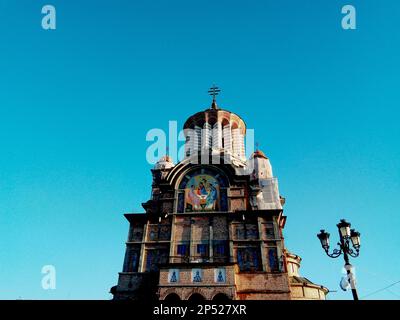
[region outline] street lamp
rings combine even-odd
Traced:
[[[338,243],[339,248],[334,248],[332,252],[333,253],[329,253],[330,246],[329,241],[330,234],[323,230],[317,235],[321,243],[322,247],[327,255],[332,258],[336,258],[343,254],[345,265],[350,282],[353,296],[354,300],[358,300],[358,296],[352,272],[352,266],[349,262],[349,256],[354,257],[354,258],[359,256],[360,242],[360,233],[351,228],[350,230],[351,224],[344,219],[342,219],[339,224],[337,224],[340,240]],[[352,247],[349,245],[351,240]]]

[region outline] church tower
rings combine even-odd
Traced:
[[[116,285],[111,290],[115,300],[132,299],[175,300],[216,300],[325,299],[328,290],[300,276],[299,271],[301,258],[289,252],[285,246],[283,232],[286,220],[283,210],[285,199],[279,194],[278,181],[274,176],[269,158],[258,149],[247,160],[245,153],[246,124],[240,116],[218,106],[215,99],[219,89],[214,86],[209,92],[214,96],[210,107],[189,117],[184,125],[185,140],[185,155],[182,161],[175,164],[168,155],[162,157],[151,170],[153,178],[151,199],[142,204],[145,212],[124,214],[130,225],[123,268]]]

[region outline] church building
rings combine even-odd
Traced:
[[[215,98],[219,90],[214,86],[210,91],[214,98],[210,107],[189,117],[184,125],[185,140],[185,157],[178,163],[174,163],[170,156],[166,155],[159,160],[151,171],[153,179],[150,199],[142,204],[145,213],[125,213],[129,226],[124,263],[118,279],[118,284],[110,289],[114,300],[164,300],[168,301],[189,300],[193,301],[212,300],[218,301],[237,300],[275,300],[326,299],[328,288],[313,283],[299,273],[301,258],[288,250],[285,245],[283,233],[287,218],[284,213],[285,198],[279,193],[278,180],[274,177],[270,160],[261,150],[256,150],[247,160],[245,153],[246,124],[240,116],[218,106]]]

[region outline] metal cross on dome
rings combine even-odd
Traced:
[[[221,90],[214,84],[208,91],[209,95],[213,96],[212,107],[212,108],[216,108],[217,107],[216,104],[216,97],[219,93]]]

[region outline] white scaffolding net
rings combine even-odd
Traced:
[[[272,209],[283,209],[281,204],[279,195],[278,182],[277,178],[270,178],[268,179],[260,179],[259,181],[261,189],[260,193],[257,196],[257,204],[259,210]]]

